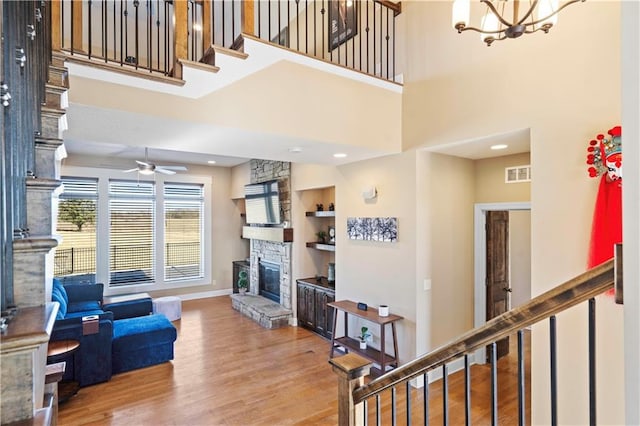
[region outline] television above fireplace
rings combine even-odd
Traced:
[[[281,212],[278,183],[278,179],[264,182],[245,185],[245,198],[246,220],[248,224],[275,225],[281,224]]]

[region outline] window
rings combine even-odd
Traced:
[[[57,234],[63,237],[62,242],[56,250],[54,265],[54,275],[59,278],[63,278],[69,280],[94,282],[96,271],[96,243],[97,237],[96,233],[98,216],[97,211],[98,194],[97,189],[98,179],[68,178],[63,178],[64,192],[60,197],[58,208]]]
[[[154,282],[154,266],[155,262],[154,235],[155,213],[154,209],[155,185],[149,182],[123,181],[109,181],[109,286],[115,286]]]
[[[210,262],[204,262],[210,250],[210,233],[207,224],[211,206],[207,198],[210,188],[207,177],[171,176],[172,182],[165,182],[165,176],[155,176],[153,181],[115,179],[112,171],[68,167],[79,175],[96,174],[97,178],[63,177],[65,191],[60,198],[58,232],[65,239],[56,251],[55,276],[67,280],[107,283],[107,293],[116,294],[126,292],[151,290],[178,286],[209,283],[210,278]]]
[[[168,183],[164,185],[165,243],[165,280],[177,280],[191,278],[203,278],[203,265],[201,251],[202,244],[203,198],[203,189],[201,185],[174,184]]]

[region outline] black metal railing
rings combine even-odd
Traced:
[[[135,282],[148,282],[153,280],[153,248],[151,244],[140,244],[136,245],[119,245],[110,247],[110,285],[123,285]],[[201,247],[200,242],[165,243],[165,280],[175,279],[192,278],[202,276]],[[54,261],[54,276],[61,278],[96,273],[96,247],[73,247],[66,249],[56,249]]]
[[[185,22],[176,22],[176,5],[173,1],[159,0],[91,0],[85,1],[61,0],[61,48],[71,54],[125,67],[173,76],[176,58],[209,63],[208,49],[213,45],[233,49],[241,49],[241,34],[247,34],[301,53],[391,81],[396,81],[396,18],[400,11],[399,3],[377,0],[262,0],[254,1],[232,0],[209,0],[184,2],[187,8]]]
[[[508,389],[504,394],[517,392],[517,413],[509,413],[505,418],[515,423],[516,415],[520,426],[531,421],[527,417],[527,397],[525,375],[525,353],[524,335],[527,328],[542,321],[549,321],[549,370],[550,425],[558,425],[558,370],[556,314],[583,303],[588,303],[588,346],[589,418],[592,425],[596,424],[596,336],[595,297],[612,288],[614,284],[614,260],[611,260],[533,299],[524,305],[490,320],[486,325],[465,334],[451,343],[391,371],[363,386],[355,387],[351,395],[350,409],[361,410],[365,424],[371,421],[382,424],[390,417],[390,424],[396,424],[396,418],[403,410],[406,415],[406,424],[418,423],[427,424],[434,418],[446,425],[450,423],[470,425],[472,421],[472,407],[480,408],[472,402],[470,357],[479,349],[486,348],[488,356],[490,381],[488,392],[475,392],[475,398],[483,399],[481,411],[490,411],[492,426],[503,422],[500,410],[506,402],[499,394],[498,365],[499,341],[508,336],[516,334],[517,338],[517,389]],[[449,368],[458,362],[464,362],[463,370],[464,394],[449,395]],[[442,399],[441,411],[429,405],[429,400],[437,391]],[[441,369],[440,387],[435,383],[429,384],[429,375]],[[419,378],[425,383],[422,389],[413,388],[408,381]],[[412,410],[412,404],[422,403],[423,410]],[[621,259],[616,258],[616,269],[622,268]],[[404,389],[400,399],[395,395],[398,389]],[[340,424],[353,424],[346,419],[340,418]],[[340,366],[339,361],[331,360],[333,366]],[[404,405],[398,404],[403,398]]]

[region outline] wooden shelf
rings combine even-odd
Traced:
[[[335,252],[335,244],[322,243],[312,242],[307,242],[306,245],[307,247],[312,248],[319,250],[321,250]]]
[[[308,217],[335,217],[335,211],[308,211],[304,214]]]
[[[368,345],[366,349],[360,349],[359,344],[359,340],[348,337],[339,337],[334,340],[334,344],[337,345],[346,347],[349,351],[360,354],[364,357],[379,363],[382,359],[386,365],[397,362],[395,356],[385,354],[383,359],[381,352],[377,349],[373,348]]]

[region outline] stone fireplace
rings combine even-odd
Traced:
[[[248,293],[244,296],[232,294],[232,305],[235,309],[252,318],[266,328],[274,328],[288,325],[289,321],[292,316],[291,243],[261,237],[264,232],[254,232],[258,237],[250,236],[250,248],[249,259],[250,265]],[[290,189],[290,163],[261,160],[251,160],[251,183],[258,183],[270,180],[277,179],[279,188],[282,226],[291,223],[290,208],[291,204]],[[257,227],[250,226],[249,230],[263,231],[275,228]]]
[[[260,295],[260,279],[264,280],[265,268],[278,269],[279,281],[277,284],[277,291],[271,291],[272,294],[277,292],[279,297],[277,301],[284,309],[291,309],[291,279],[290,274],[291,266],[291,244],[251,239],[250,269],[250,279],[249,292],[254,295]],[[273,298],[263,295],[263,296],[275,301]],[[261,269],[263,269],[263,275],[261,278]]]

